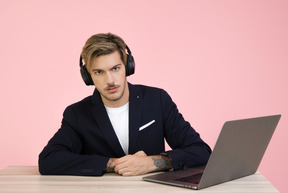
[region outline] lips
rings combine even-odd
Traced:
[[[118,88],[117,86],[112,86],[114,87],[110,87],[106,90],[111,93],[117,92]]]

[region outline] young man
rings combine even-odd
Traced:
[[[80,62],[82,76],[86,84],[96,86],[93,95],[67,107],[64,113],[61,127],[48,143],[39,156],[39,170],[41,174],[80,175],[90,175],[99,176],[106,172],[115,172],[124,176],[145,174],[154,171],[177,169],[199,165],[206,164],[211,152],[210,147],[201,139],[199,135],[182,116],[169,95],[161,89],[139,85],[133,85],[127,82],[126,76],[134,73],[134,61],[130,51],[123,40],[115,34],[95,34],[88,39],[82,51]],[[172,150],[165,152],[165,138]],[[85,65],[81,64],[83,58]]]

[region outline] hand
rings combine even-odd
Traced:
[[[152,171],[155,170],[155,166],[153,161],[151,157],[147,156],[145,152],[143,151],[139,151],[132,155],[127,155],[123,157],[113,160],[112,165],[111,163],[111,168],[114,168],[114,171],[119,174],[125,176],[139,175],[147,173]]]
[[[115,172],[114,169],[114,167],[112,167],[112,163],[117,159],[115,158],[110,158],[108,161],[106,168],[104,171],[107,172]]]

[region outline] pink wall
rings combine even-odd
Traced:
[[[281,192],[288,192],[286,184],[287,166],[287,152],[288,102],[287,79],[288,49],[288,2],[279,0],[269,1],[265,0],[209,1],[168,0],[143,2],[130,0],[114,1],[85,1],[49,0],[45,1],[31,0],[22,1],[8,0],[0,0],[0,14],[1,34],[0,39],[1,67],[0,84],[1,88],[0,129],[0,169],[10,165],[37,165],[38,154],[60,125],[63,110],[68,105],[92,94],[93,87],[86,87],[79,76],[78,58],[83,44],[90,35],[100,32],[113,32],[123,37],[131,49],[136,61],[136,74],[128,78],[130,82],[151,85],[164,88],[169,92],[185,117],[201,134],[204,139],[213,147],[222,125],[227,120],[282,113],[282,118],[274,135],[259,169]]]

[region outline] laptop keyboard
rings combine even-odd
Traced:
[[[189,176],[183,177],[176,179],[176,181],[187,182],[195,184],[199,184],[200,181],[203,173],[197,173],[199,174],[194,174]]]

